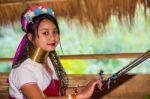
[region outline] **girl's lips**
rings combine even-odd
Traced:
[[[55,46],[57,44],[55,43],[48,43],[47,45],[51,46]]]

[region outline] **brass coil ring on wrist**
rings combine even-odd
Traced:
[[[72,99],[76,99],[76,94],[71,94]]]
[[[76,94],[68,94],[68,99],[76,99]]]

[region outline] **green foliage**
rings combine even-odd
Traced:
[[[0,72],[9,72],[11,69],[11,63],[0,63]]]
[[[66,72],[69,73],[74,74],[75,73],[80,74],[84,74],[87,68],[87,64],[88,65],[86,62],[79,60],[62,60],[63,61],[61,61],[63,65],[64,63],[64,68],[66,68]],[[70,61],[71,61],[71,62],[70,63]],[[78,66],[77,67],[77,65],[78,65]],[[80,67],[80,68],[79,69],[79,67]]]
[[[150,95],[146,95],[142,98],[145,99],[150,99]]]

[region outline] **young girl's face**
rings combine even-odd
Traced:
[[[45,19],[40,22],[37,35],[34,41],[33,42],[36,46],[42,48],[42,49],[47,51],[51,51],[55,50],[55,49],[59,42],[59,36],[60,38],[57,28],[54,23],[53,23],[49,20],[47,19]]]

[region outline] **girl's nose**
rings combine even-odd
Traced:
[[[48,37],[49,40],[54,40],[55,38],[55,34],[51,33],[50,33]]]

